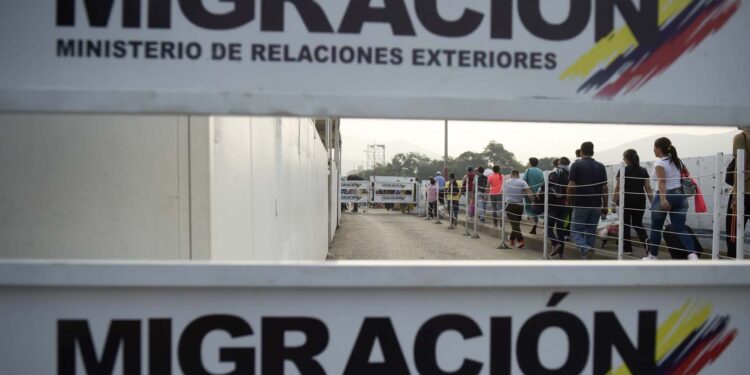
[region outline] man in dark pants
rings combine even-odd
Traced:
[[[552,249],[551,257],[558,255],[562,260],[564,249],[564,238],[566,234],[565,225],[565,220],[570,212],[570,208],[565,205],[566,196],[565,193],[568,184],[570,160],[566,157],[559,158],[558,166],[549,174],[549,197],[548,217],[549,223],[547,227],[548,235],[553,246]]]
[[[523,180],[520,179],[520,172],[514,169],[511,173],[510,179],[505,186],[505,196],[507,204],[506,210],[512,229],[509,239],[509,246],[521,248],[525,247],[525,241],[520,228],[520,223],[524,208],[524,197],[530,198],[533,196],[528,184]]]

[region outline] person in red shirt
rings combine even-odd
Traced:
[[[498,215],[501,210],[502,204],[503,176],[500,172],[500,169],[498,165],[494,165],[493,168],[493,174],[488,178],[489,194],[490,208],[492,212],[494,226],[498,227]]]
[[[467,167],[467,174],[463,177],[462,182],[462,191],[466,194],[467,200],[467,219],[474,216],[474,212],[475,206],[474,202],[475,196],[474,192],[475,192],[474,186],[475,180],[476,175],[473,167]]]

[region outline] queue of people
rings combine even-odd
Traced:
[[[499,215],[504,211],[511,226],[510,235],[502,241],[511,247],[523,248],[526,244],[520,225],[524,211],[532,223],[531,235],[536,235],[539,215],[547,219],[547,236],[552,245],[551,256],[563,258],[565,244],[572,241],[582,259],[587,259],[594,249],[599,221],[605,218],[611,207],[607,174],[603,164],[594,159],[594,146],[592,142],[584,142],[576,152],[575,162],[564,156],[554,160],[548,179],[549,195],[544,206],[544,176],[537,158],[530,158],[527,169],[523,174],[514,169],[506,180],[497,164],[491,168],[482,166],[468,167],[465,176],[459,181],[453,172],[441,188],[441,173],[437,172],[427,191],[429,210],[428,218],[439,218],[438,203],[443,204],[441,196],[446,196],[452,229],[457,225],[460,195],[466,195],[468,216],[475,217],[484,224],[491,214],[493,227],[501,226]],[[634,149],[623,152],[624,176],[616,175],[612,201],[615,207],[619,204],[620,191],[623,190],[624,254],[632,257],[634,248],[644,248],[644,259],[658,259],[659,249],[666,218],[671,222],[668,233],[675,235],[689,260],[699,260],[699,253],[695,245],[696,241],[685,225],[689,204],[687,198],[694,194],[695,185],[690,186],[690,173],[679,157],[676,148],[667,137],[661,137],[654,141],[654,167],[651,173],[640,165],[640,157]],[[735,153],[738,148],[746,148],[750,134],[744,131],[735,138]],[[750,218],[750,177],[745,185],[745,221]],[[643,226],[643,217],[649,210],[651,222],[649,230]],[[734,193],[729,210],[736,209],[736,194]],[[656,181],[655,191],[650,187],[652,178]],[[631,238],[633,230],[637,236],[637,242]],[[727,229],[731,225],[728,214]],[[727,244],[732,239],[728,235]]]

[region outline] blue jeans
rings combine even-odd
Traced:
[[[569,207],[549,206],[548,211],[548,223],[547,228],[548,238],[550,239],[553,246],[560,244],[564,245],[565,227],[564,229],[565,219],[569,212]]]
[[[593,249],[595,245],[597,224],[598,224],[601,213],[601,208],[597,207],[590,208],[586,207],[575,207],[572,214],[571,233],[572,238],[578,249],[583,257],[587,255],[589,251]]]
[[[502,209],[503,200],[501,199],[503,198],[502,194],[490,194],[489,197],[490,208],[492,212],[493,222],[496,227],[498,224],[498,217],[501,217],[500,213]]]
[[[481,192],[477,194],[477,215],[480,221],[484,222],[485,212],[485,202],[487,198],[485,194]],[[481,191],[482,189],[480,186],[479,190]]]
[[[457,225],[457,221],[459,210],[459,200],[449,200],[449,204],[451,212],[451,222],[453,225]]]
[[[689,205],[686,196],[684,196],[681,188],[671,189],[666,191],[666,198],[672,207],[670,211],[663,211],[660,201],[661,198],[659,192],[656,193],[652,204],[651,219],[651,228],[648,243],[648,252],[654,256],[658,255],[662,234],[663,226],[668,213],[672,225],[673,231],[679,233],[679,237],[682,242],[685,249],[689,252],[694,252],[694,246],[693,239],[685,229],[686,215]]]

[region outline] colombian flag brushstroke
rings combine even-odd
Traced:
[[[656,361],[658,368],[658,373],[667,375],[690,374],[697,374],[708,365],[715,361],[732,342],[738,334],[736,329],[728,329],[729,316],[719,316],[711,317],[712,305],[695,303],[688,300],[683,306],[676,310],[657,328]],[[615,370],[609,372],[608,375],[620,375],[631,374],[630,370],[623,364]]]
[[[659,24],[660,30],[658,42],[652,46],[640,46],[628,27],[624,27],[612,33],[600,41],[590,50],[583,55],[561,75],[561,79],[589,77],[577,92],[588,92],[592,90],[599,90],[594,97],[602,99],[610,99],[621,93],[628,93],[640,88],[653,78],[663,72],[684,54],[692,50],[710,35],[721,29],[736,12],[742,0],[659,0]],[[605,67],[591,75],[593,70],[601,65]]]

